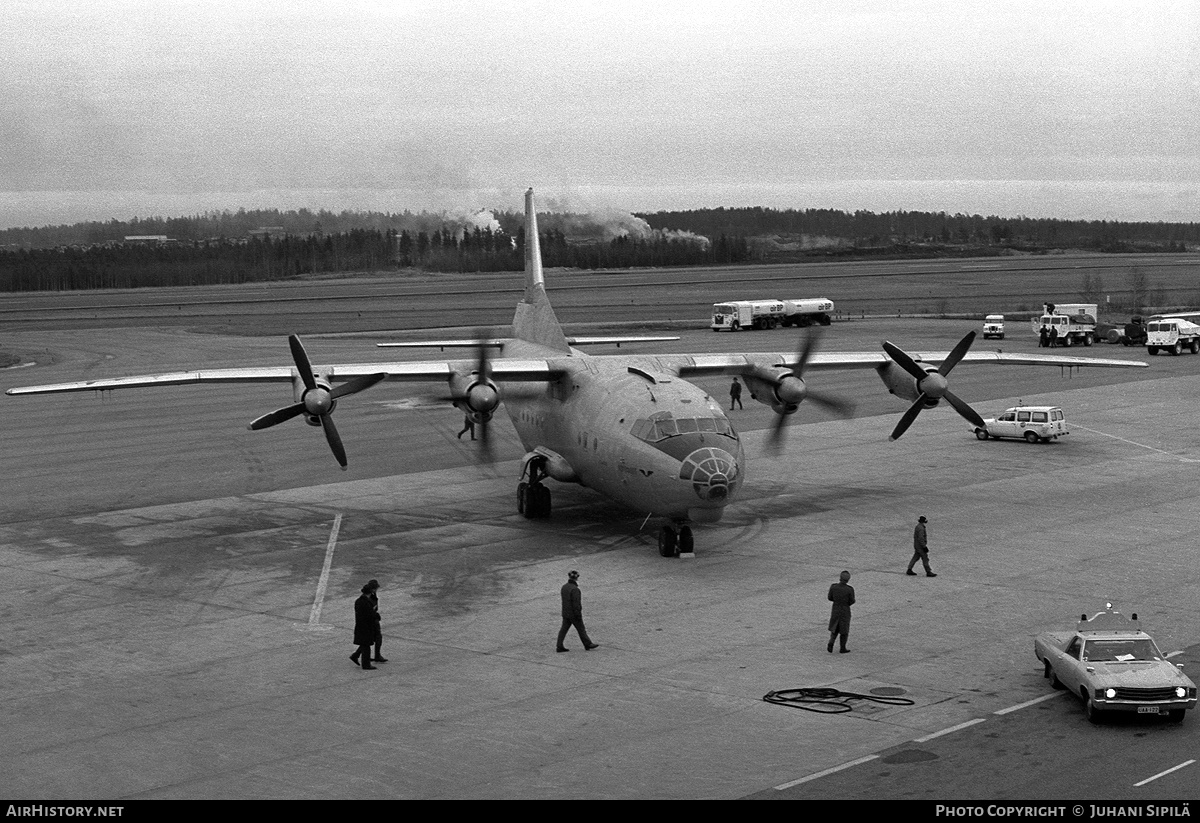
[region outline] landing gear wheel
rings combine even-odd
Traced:
[[[678,550],[680,554],[689,554],[694,553],[694,543],[692,531],[689,526],[683,526],[679,529],[678,538]]]
[[[537,511],[537,517],[543,519],[548,519],[551,515],[551,496],[549,488],[538,483],[534,488],[536,489]]]
[[[1025,440],[1030,443],[1036,443],[1039,439],[1038,435],[1032,431],[1027,431],[1024,435]]]
[[[528,483],[523,481],[519,483],[517,493],[517,510],[519,514],[525,514],[527,505],[527,497]]]
[[[673,557],[677,555],[677,538],[675,530],[669,526],[664,526],[659,530],[658,541],[659,552],[662,557]]]

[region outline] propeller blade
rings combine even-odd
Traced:
[[[354,394],[369,388],[387,377],[387,373],[379,373],[375,374],[365,375],[351,380],[334,388],[330,392],[330,396],[333,400],[348,395]]]
[[[478,341],[477,354],[477,370],[481,380],[489,380],[491,368],[490,365],[490,354],[488,349],[487,342],[492,339],[491,329],[478,329],[475,337]]]
[[[896,441],[907,430],[923,408],[926,396],[922,393],[905,413],[897,424],[889,438],[890,441]]]
[[[821,392],[815,392],[810,389],[807,394],[806,401],[815,404],[840,417],[847,418],[852,417],[856,406],[854,402],[838,396],[831,395]]]
[[[305,406],[302,402],[277,410],[262,416],[253,421],[249,426],[249,430],[259,430],[273,426],[297,416],[301,414],[305,411]]]
[[[942,395],[958,413],[975,427],[980,428],[985,428],[985,423],[981,416],[971,407],[964,401],[949,391],[947,391]]]
[[[792,368],[793,373],[800,378],[812,354],[816,351],[823,333],[819,327],[812,327],[804,337],[801,349],[799,351],[799,359],[797,365]]]
[[[317,387],[311,364],[302,344],[297,335],[289,335],[289,343],[294,361],[302,381],[306,389],[311,390]]]
[[[490,422],[476,424],[479,429],[479,439],[480,443],[479,447],[482,454],[483,463],[494,463],[494,452],[492,440],[490,432],[491,427]]]
[[[938,371],[943,377],[947,376],[954,367],[963,357],[972,344],[976,335],[975,331],[971,331],[959,342],[943,363],[939,366]]]
[[[340,437],[330,415],[326,414],[320,416],[320,420],[330,447],[342,470],[346,470],[347,466],[347,457]]]
[[[916,364],[916,362],[906,353],[888,341],[883,341],[882,344],[884,350],[893,360],[918,381],[923,380],[926,376],[926,371]]]
[[[784,430],[787,423],[788,415],[778,414],[772,426],[769,430],[764,445],[764,450],[769,454],[773,456],[778,456],[782,451],[784,436]]]
[[[803,401],[810,401],[830,412],[841,417],[851,417],[855,407],[853,402],[831,394],[818,392],[806,387],[803,397]],[[798,349],[797,363],[789,369],[797,379],[803,381],[803,373],[811,357],[819,346],[823,333],[820,327],[811,327],[805,333]],[[767,451],[777,456],[782,450],[784,431],[789,415],[778,414],[764,444]]]

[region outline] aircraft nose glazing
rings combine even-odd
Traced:
[[[730,453],[718,448],[703,448],[692,452],[682,463],[679,478],[692,482],[694,493],[703,500],[716,504],[724,504],[732,495],[740,479],[737,461]]]

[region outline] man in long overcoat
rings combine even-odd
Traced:
[[[851,618],[851,607],[855,602],[855,593],[853,587],[848,584],[851,574],[847,571],[841,571],[838,583],[831,584],[827,599],[833,603],[829,625],[829,630],[831,634],[826,650],[832,654],[835,640],[840,637],[840,653],[848,653],[847,642]]]
[[[556,652],[563,652],[570,651],[564,645],[566,635],[570,627],[574,626],[585,648],[589,651],[599,646],[590,640],[583,622],[581,593],[577,581],[580,573],[573,570],[568,573],[568,582],[561,587],[562,610],[562,625],[557,640]]]
[[[379,617],[374,603],[371,598],[372,589],[369,584],[362,587],[360,596],[356,600],[354,604],[355,616],[354,642],[359,648],[349,657],[355,664],[359,664],[361,658],[361,666],[364,670],[377,668],[371,665],[372,651],[379,629]]]
[[[376,579],[372,579],[366,584],[370,589],[369,595],[375,610],[375,629],[374,652],[373,662],[388,662],[388,660],[381,655],[382,635],[381,626],[381,616],[378,606],[378,591],[380,584]]]
[[[921,515],[914,529],[914,552],[911,558],[906,571],[906,575],[915,575],[913,568],[919,559],[921,561],[928,577],[934,577],[938,576],[932,571],[929,561],[926,528],[927,518]]]

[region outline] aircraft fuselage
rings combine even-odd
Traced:
[[[503,403],[526,450],[540,446],[559,454],[575,472],[573,480],[641,511],[680,521],[715,522],[735,496],[743,480],[744,454],[738,435],[717,400],[695,385],[667,373],[652,371],[653,357],[619,366],[576,352],[557,361],[567,367],[561,379],[547,383],[510,384],[503,387]]]

